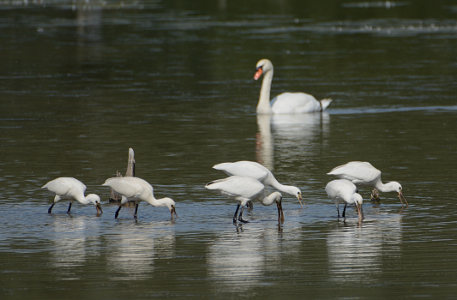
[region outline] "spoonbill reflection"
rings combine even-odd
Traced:
[[[328,255],[329,280],[332,282],[338,282],[342,284],[366,282],[373,283],[379,283],[379,277],[385,269],[385,265],[390,265],[401,264],[401,258],[402,252],[400,246],[402,243],[402,214],[382,213],[375,215],[371,222],[362,224],[363,226],[353,225],[339,225],[329,231],[326,239],[326,247]]]
[[[408,208],[408,203],[402,192],[402,187],[400,183],[393,181],[383,184],[381,178],[381,171],[377,169],[372,165],[368,162],[355,161],[351,161],[343,165],[336,167],[329,172],[328,175],[334,175],[340,178],[346,179],[351,181],[357,185],[365,185],[370,186],[375,188],[372,193],[372,196],[377,194],[377,190],[384,192],[392,192],[394,191],[398,193],[398,197],[403,207],[404,203]]]
[[[234,176],[230,176],[230,177],[213,181],[208,184],[204,187],[210,190],[216,190],[234,199],[239,202],[233,217],[233,223],[237,223],[237,216],[239,221],[243,223],[249,223],[242,218],[243,211],[248,201],[260,200],[263,205],[268,206],[276,202],[278,211],[278,223],[284,223],[284,216],[282,206],[282,195],[278,192],[274,192],[267,196],[265,193],[265,187],[262,183],[255,179],[250,177]],[[239,211],[241,205],[241,211]]]
[[[332,101],[331,99],[323,99],[319,101],[317,100],[311,95],[304,93],[291,93],[289,92],[283,93],[277,96],[270,102],[270,93],[273,76],[273,65],[269,59],[260,59],[256,65],[256,72],[253,79],[258,80],[263,74],[264,76],[261,88],[259,100],[257,106],[257,114],[285,114],[304,113],[324,111],[329,106]]]
[[[115,218],[117,218],[122,205],[130,201],[134,201],[136,205],[135,208],[134,218],[137,219],[137,215],[138,207],[140,201],[145,201],[155,207],[162,206],[169,208],[171,215],[172,220],[175,214],[177,217],[175,206],[175,202],[170,198],[164,197],[166,198],[157,199],[154,197],[153,188],[149,183],[142,179],[137,177],[113,177],[106,180],[103,186],[107,186],[111,187],[114,191],[122,195],[122,199],[118,209],[117,209],[115,214]]]
[[[41,187],[47,189],[52,192],[56,194],[52,203],[48,210],[49,215],[50,214],[55,204],[61,200],[65,199],[70,200],[69,207],[68,205],[67,213],[70,214],[70,212],[73,200],[76,200],[82,204],[94,204],[96,208],[98,216],[103,212],[100,203],[100,197],[95,194],[91,194],[84,196],[86,190],[86,186],[80,181],[75,178],[71,177],[59,177],[55,179],[48,182]]]
[[[339,201],[344,201],[345,203],[343,212],[341,217],[345,218],[345,213],[347,204],[355,204],[359,216],[359,220],[363,219],[363,213],[362,209],[363,199],[361,195],[357,193],[357,189],[355,185],[351,182],[345,179],[338,179],[329,182],[326,186],[325,190],[330,198],[334,200],[337,207],[338,217],[340,217],[339,206]]]
[[[124,224],[116,229],[115,233],[106,236],[106,243],[110,251],[107,251],[108,277],[115,280],[143,280],[149,278],[154,270],[156,261],[171,261],[175,255],[175,235],[172,228],[164,228],[156,227],[152,224],[144,224],[143,226],[135,224]]]
[[[230,162],[217,164],[213,166],[214,169],[224,171],[227,175],[234,176],[249,177],[254,179],[262,183],[262,184],[270,186],[282,192],[295,196],[298,200],[302,207],[302,194],[300,189],[294,186],[284,185],[278,182],[272,172],[262,165],[256,162],[250,161],[238,161],[236,162]]]

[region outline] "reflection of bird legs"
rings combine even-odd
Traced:
[[[373,188],[372,192],[371,190],[371,194],[370,197],[371,201],[380,202],[379,192],[376,188]]]

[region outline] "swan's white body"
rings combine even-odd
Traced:
[[[256,162],[250,161],[238,161],[236,162],[230,162],[217,164],[213,166],[214,169],[219,170],[224,172],[230,176],[234,176],[251,177],[264,184],[272,187],[282,192],[295,196],[298,200],[301,205],[302,195],[300,189],[294,186],[283,185],[277,181],[272,172],[262,165]]]
[[[338,216],[340,216],[339,211],[339,203],[344,201],[345,205],[343,213],[343,217],[345,217],[345,212],[347,204],[355,204],[359,215],[359,219],[363,217],[362,210],[363,199],[361,195],[357,193],[357,188],[355,184],[348,180],[344,179],[337,179],[331,181],[327,184],[325,189],[328,196],[335,201],[335,205],[337,206]]]
[[[242,218],[242,213],[244,208],[248,201],[260,201],[263,205],[268,206],[276,202],[278,210],[278,221],[281,223],[285,222],[281,204],[282,196],[279,192],[274,192],[269,195],[265,195],[265,186],[259,181],[251,177],[235,176],[230,176],[230,177],[213,181],[207,184],[204,188],[211,190],[216,190],[230,197],[239,202],[237,209],[234,216],[234,221],[235,223],[239,207],[241,204],[242,209],[239,216],[239,221],[245,222]]]
[[[121,204],[116,212],[115,217],[117,218],[119,211],[123,204],[127,203],[128,201],[132,201],[136,202],[136,207],[134,216],[136,219],[137,215],[138,203],[141,201],[145,201],[154,207],[163,206],[167,207],[170,210],[172,219],[174,214],[176,215],[175,202],[171,198],[167,198],[157,199],[154,197],[153,188],[148,182],[140,178],[136,177],[132,177],[113,177],[106,180],[103,186],[107,186],[111,187],[114,191],[122,195]]]
[[[397,192],[401,203],[405,202],[407,207],[409,205],[402,193],[402,187],[399,182],[393,181],[384,184],[381,179],[381,171],[377,169],[372,165],[368,162],[355,161],[351,161],[343,165],[338,166],[331,170],[327,175],[334,175],[340,178],[349,180],[357,185],[365,185],[373,187],[382,192]]]
[[[256,66],[256,72],[253,79],[257,80],[263,74],[264,77],[262,83],[259,100],[256,109],[258,114],[298,114],[324,111],[329,106],[332,101],[331,99],[323,99],[319,101],[311,95],[304,93],[294,93],[286,92],[277,96],[270,102],[270,97],[271,85],[273,77],[273,66],[270,60],[266,59],[260,59]]]
[[[90,194],[85,197],[86,186],[82,182],[75,178],[71,177],[59,177],[55,179],[48,182],[41,187],[47,189],[52,192],[56,194],[52,204],[49,208],[48,211],[50,214],[54,205],[61,200],[71,200],[68,208],[67,213],[70,213],[72,202],[74,199],[82,204],[95,204],[97,211],[98,216],[102,211],[100,204],[100,197],[95,194]]]

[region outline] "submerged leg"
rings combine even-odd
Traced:
[[[119,218],[118,217],[119,212],[121,209],[122,205],[119,205],[119,206],[115,213],[115,219]]]
[[[243,223],[249,223],[249,221],[243,219],[242,216],[243,212],[245,207],[243,206],[242,205],[241,210],[239,214],[238,221],[242,222]]]
[[[49,208],[48,211],[48,212],[50,215],[55,204],[55,202],[53,202]]]
[[[347,204],[345,203],[342,215],[343,218],[345,218],[345,215]]]
[[[69,204],[67,211],[67,214],[70,214],[71,207],[72,205],[72,201],[70,201]]]
[[[134,217],[135,221],[137,218],[137,214],[139,203],[136,203],[135,208]]]
[[[240,206],[240,204],[238,204],[234,215],[233,218],[233,223],[235,224],[237,223],[237,219],[238,213]]]

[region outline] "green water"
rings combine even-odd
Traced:
[[[454,1],[328,1],[319,4],[311,1],[206,1],[82,2],[49,1],[45,3],[2,1],[0,10],[0,299],[51,299],[250,298],[254,299],[303,298],[319,299],[453,298],[457,291],[457,221],[455,213],[457,134],[457,7]],[[306,204],[302,210],[294,197],[284,196],[285,225],[278,227],[275,207],[256,206],[245,217],[252,222],[236,228],[231,221],[236,205],[234,201],[204,189],[206,182],[226,176],[210,167],[218,162],[255,160],[269,167],[279,181],[300,187]],[[365,221],[359,225],[354,209],[349,209],[346,223],[336,218],[336,207],[323,190],[330,177],[325,174],[335,166],[353,160],[369,161],[383,172],[383,179],[399,181],[411,206],[403,210],[395,194],[382,194],[381,205],[369,202],[370,189],[363,189]],[[137,223],[133,219],[133,209],[122,209],[118,220],[113,219],[116,206],[108,204],[109,190],[99,185],[118,170],[125,171],[129,146],[135,150],[136,174],[153,184],[157,196],[174,198],[179,218],[171,223],[167,209],[140,204]],[[257,117],[255,113],[260,84],[252,79],[257,61],[267,56],[275,66],[272,95],[287,91],[302,91],[334,101],[326,113],[297,116]],[[57,176],[76,176],[102,198],[104,213],[97,219],[94,208],[74,203],[71,216],[66,215],[67,203],[57,203],[51,215],[46,212],[53,196],[39,187]]]

